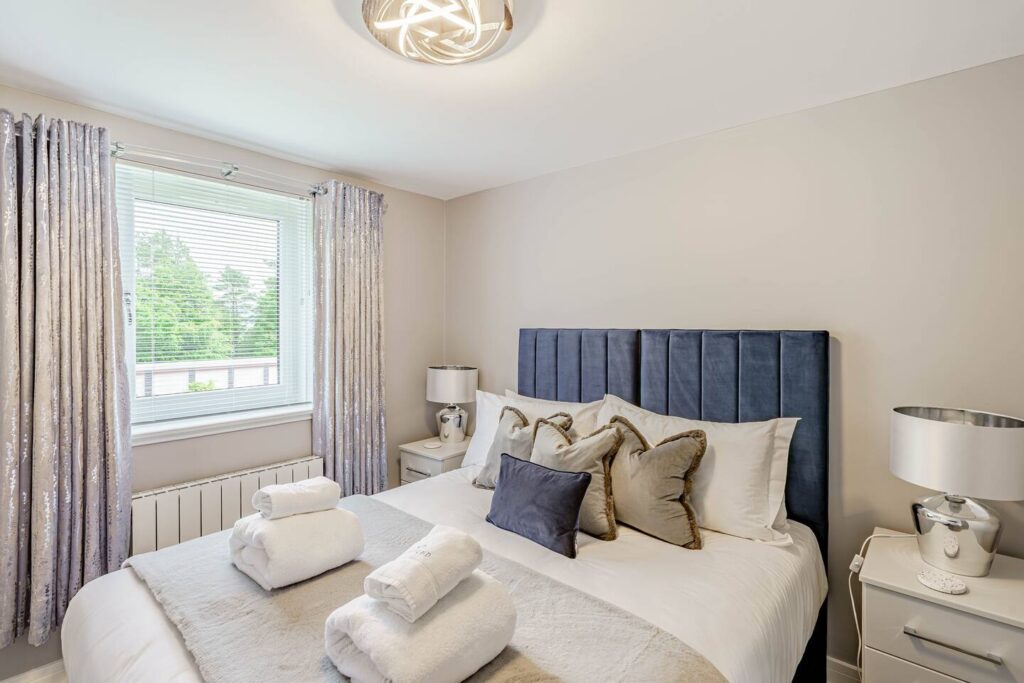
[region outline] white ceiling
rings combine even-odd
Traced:
[[[508,45],[491,60],[454,67],[437,67],[406,62],[373,42],[362,24],[359,0],[2,0],[0,4],[0,82],[260,150],[437,197],[448,198],[577,165],[1018,55],[1024,53],[1024,0],[516,0],[516,28]]]

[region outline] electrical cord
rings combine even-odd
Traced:
[[[859,574],[864,562],[864,554],[871,540],[877,538],[904,538],[912,535],[910,534],[899,533],[895,534],[873,534],[867,537],[862,544],[859,553],[856,554],[850,564],[850,572],[848,578],[848,589],[858,643],[856,661],[856,669],[859,679],[862,679],[862,671],[861,666],[863,645],[860,625],[854,600],[853,589],[853,576]]]

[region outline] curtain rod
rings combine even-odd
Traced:
[[[110,149],[111,156],[117,159],[162,161],[207,172],[200,175],[205,175],[214,170],[223,180],[236,181],[248,178],[258,181],[273,183],[279,187],[266,188],[281,190],[281,185],[289,187],[292,193],[301,188],[303,194],[315,196],[327,192],[324,183],[313,183],[267,171],[253,170],[246,169],[235,163],[202,156],[182,154],[160,149],[126,144],[121,142],[112,142]]]
[[[292,186],[291,190],[283,190],[279,187],[264,188],[295,194],[296,189],[301,188],[303,195],[315,196],[327,193],[326,182],[312,183],[268,171],[246,170],[232,162],[227,162],[209,157],[176,153],[165,150],[134,145],[129,147],[126,143],[115,141],[110,144],[110,153],[113,158],[133,161],[130,157],[175,163],[187,167],[209,171],[216,170],[224,180],[237,181],[244,177],[260,181]],[[15,123],[15,136],[23,135],[21,121]],[[27,132],[31,137],[35,137],[36,132],[33,128]],[[388,205],[383,202],[383,212],[387,213]]]

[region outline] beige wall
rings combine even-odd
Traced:
[[[876,523],[909,531],[908,500],[921,492],[888,473],[888,410],[898,404],[950,404],[1024,415],[1023,313],[1024,270],[1024,57],[746,126],[452,200],[447,203],[447,299],[446,360],[479,365],[484,389],[515,387],[517,328],[525,326],[732,328],[825,328],[833,334],[833,447],[831,452],[830,653],[848,661],[854,658],[855,638],[846,591],[847,564]],[[1003,551],[1024,555],[1024,505],[1000,505],[1009,518]]]
[[[305,420],[264,427],[228,432],[206,436],[137,446],[133,450],[134,461],[133,488],[135,492],[271,463],[311,455],[311,421]]]
[[[425,401],[425,366],[442,360],[444,204],[441,200],[353,179],[208,140],[0,85],[0,107],[16,113],[46,114],[108,127],[112,138],[126,143],[235,162],[244,167],[260,169],[314,183],[329,177],[350,180],[384,193],[389,209],[385,218],[384,295],[386,360],[387,434],[393,484],[398,481],[398,444],[425,437],[433,427],[432,414]],[[135,491],[310,454],[310,421],[137,447],[134,453],[134,487]],[[52,659],[60,650],[53,646],[37,650],[19,642],[0,653],[0,679]]]

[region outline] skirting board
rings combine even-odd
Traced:
[[[23,673],[6,679],[0,682],[1,683],[67,683],[67,677],[61,659],[43,666],[32,669]]]
[[[833,657],[827,657],[827,683],[860,683],[860,679],[856,666]]]

